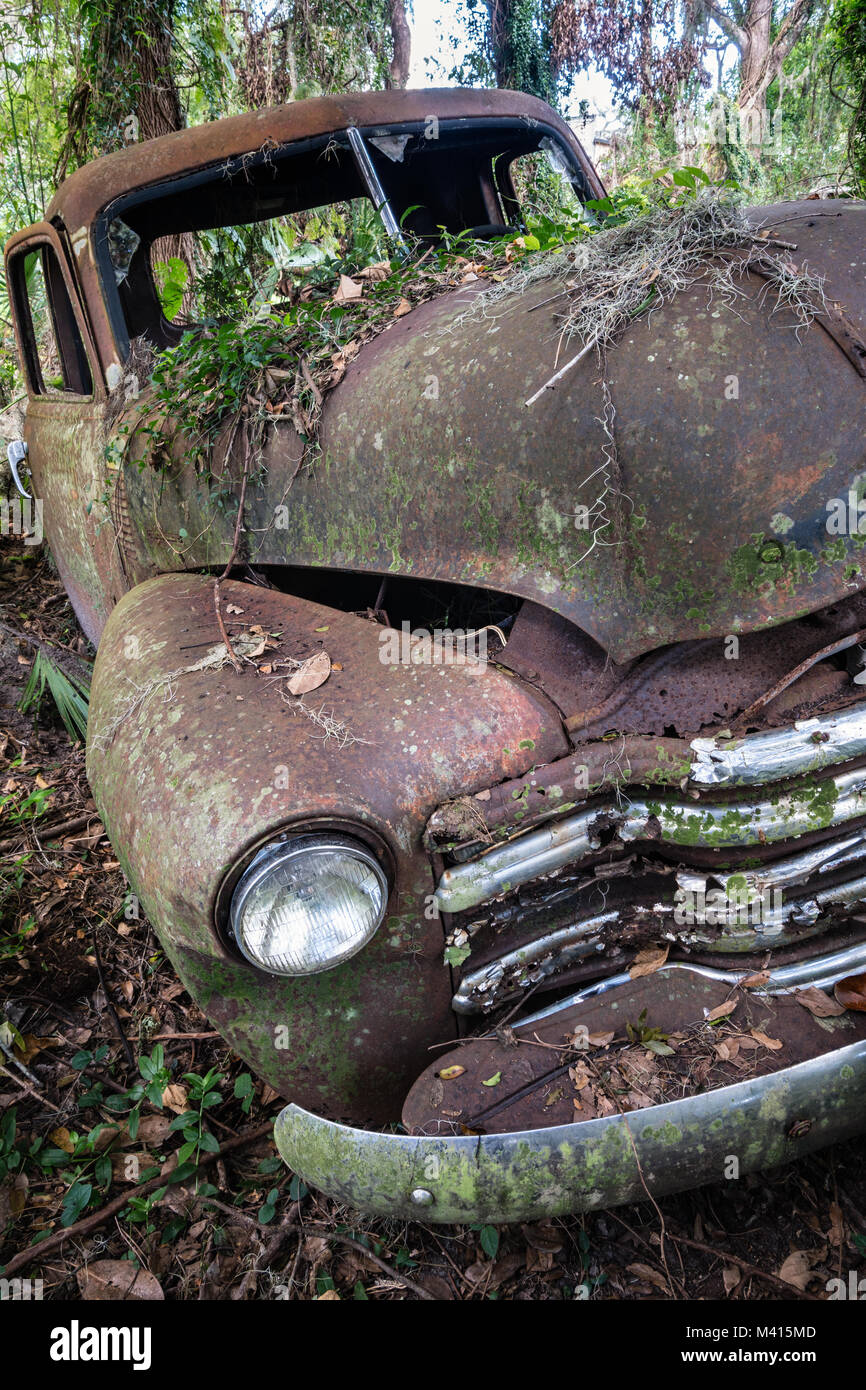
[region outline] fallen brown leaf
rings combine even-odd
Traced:
[[[754,1028],[750,1030],[752,1036],[759,1043],[773,1051],[780,1050],[783,1046],[783,1042],[778,1039],[771,1038],[759,1030]]]
[[[814,986],[794,992],[794,998],[816,1017],[829,1017],[841,1015],[845,1012],[844,1006],[826,994],[819,988]]]
[[[164,1090],[162,1094],[162,1103],[176,1114],[184,1113],[190,1109],[187,1088],[177,1083],[170,1083]]]
[[[744,978],[739,982],[741,988],[758,988],[767,984],[770,979],[770,972],[766,971],[761,971],[752,974]]]
[[[832,1202],[829,1207],[830,1223],[830,1228],[827,1234],[830,1244],[837,1247],[842,1245],[844,1238],[844,1220],[841,1208],[836,1202]]]
[[[375,283],[385,279],[391,274],[391,267],[389,261],[382,261],[368,265],[359,271],[357,277],[360,280],[364,280]]]
[[[339,284],[332,297],[334,303],[343,303],[357,301],[363,297],[363,285],[349,277],[341,274],[339,280]]]
[[[287,682],[287,688],[292,695],[299,696],[316,689],[327,681],[331,670],[331,664],[328,652],[320,651],[304,661]]]
[[[866,973],[848,977],[836,983],[834,990],[835,998],[844,1008],[856,1011],[866,1011]]]
[[[64,1126],[57,1128],[50,1132],[48,1137],[51,1143],[64,1152],[68,1154],[72,1154],[74,1147],[69,1129]]]
[[[669,946],[663,948],[655,947],[646,948],[638,952],[629,970],[630,979],[635,979],[652,974],[664,965],[668,957]]]
[[[784,1281],[805,1292],[810,1279],[814,1277],[811,1266],[815,1259],[815,1254],[806,1251],[798,1250],[792,1252],[783,1263],[778,1272],[778,1277]]]
[[[626,1266],[627,1270],[638,1278],[666,1293],[670,1292],[668,1284],[663,1275],[652,1267],[640,1262],[635,1262]]]
[[[738,998],[732,998],[715,1007],[706,1013],[706,1022],[713,1022],[728,1016],[735,1010],[739,1002]]]
[[[76,1276],[81,1298],[86,1301],[111,1301],[118,1300],[164,1301],[164,1294],[158,1281],[148,1270],[135,1267],[130,1261],[109,1259],[95,1262],[78,1270]]]

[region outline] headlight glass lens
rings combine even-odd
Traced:
[[[267,847],[258,854],[240,878],[231,900],[230,921],[237,945],[246,958],[264,970],[282,976],[305,976],[335,967],[361,950],[372,938],[384,917],[388,895],[387,877],[372,852],[361,843],[337,834],[300,836]]]

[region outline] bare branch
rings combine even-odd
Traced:
[[[731,42],[733,42],[742,54],[748,43],[748,37],[746,31],[715,0],[703,0],[703,8],[708,17],[713,20]]]

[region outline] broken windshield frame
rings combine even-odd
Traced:
[[[399,255],[411,241],[424,247],[439,243],[444,235],[477,231],[484,236],[504,234],[522,219],[509,168],[519,155],[552,150],[581,204],[593,195],[584,170],[554,127],[523,118],[499,117],[481,120],[464,118],[346,129],[280,145],[265,142],[260,149],[230,160],[208,164],[184,176],[130,191],[106,206],[94,230],[95,252],[108,313],[123,358],[127,356],[131,339],[144,333],[157,348],[174,345],[190,326],[170,322],[163,313],[150,262],[149,247],[160,238],[233,226],[249,225],[357,198],[366,198],[376,207]],[[112,252],[110,228],[120,220],[140,239],[119,284]]]

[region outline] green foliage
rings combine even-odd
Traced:
[[[249,1114],[254,1094],[254,1084],[251,1076],[247,1071],[239,1074],[234,1083],[233,1093],[234,1097],[242,1102],[241,1107],[244,1114]]]
[[[53,794],[54,788],[34,786],[22,799],[18,791],[11,791],[0,795],[0,809],[3,813],[3,819],[13,826],[36,820],[43,815],[48,808],[48,802]]]
[[[479,1232],[479,1241],[484,1252],[490,1259],[495,1259],[498,1253],[500,1240],[500,1235],[499,1230],[496,1226],[490,1225],[483,1225],[478,1228]]]
[[[831,33],[842,66],[851,83],[855,97],[853,117],[850,124],[848,149],[858,192],[862,197],[866,192],[866,0],[837,0],[832,12]]]
[[[87,729],[89,694],[89,686],[82,680],[66,674],[40,648],[36,655],[18,708],[24,713],[31,711],[38,717],[46,694],[50,696],[71,739],[85,742]]]
[[[183,1142],[178,1152],[178,1166],[173,1175],[173,1181],[179,1181],[195,1172],[202,1153],[216,1153],[219,1149],[219,1143],[206,1127],[204,1112],[222,1103],[222,1095],[216,1088],[224,1077],[215,1069],[210,1069],[204,1078],[189,1072],[182,1077],[189,1087],[189,1109],[178,1115],[171,1121],[170,1132],[181,1132]]]
[[[556,104],[559,94],[552,64],[551,23],[556,6],[551,0],[463,0],[463,18],[469,45],[461,51],[449,76],[462,86],[486,85],[519,90]]]
[[[35,917],[27,915],[22,922],[18,919],[16,909],[19,895],[27,875],[27,866],[32,856],[30,852],[19,856],[14,861],[0,865],[0,961],[13,959],[24,952],[36,930]],[[30,817],[26,814],[21,816],[10,795],[0,798],[0,809],[4,814],[4,819],[16,823],[14,818],[18,813],[17,824]],[[47,804],[44,797],[32,809],[36,817]],[[11,803],[13,809],[10,814],[9,807]],[[50,794],[50,789],[44,789]]]
[[[164,315],[170,321],[176,318],[181,311],[184,296],[190,277],[189,268],[185,261],[177,257],[170,257],[167,262],[158,261],[153,265],[154,277]]]
[[[279,1189],[275,1188],[270,1190],[265,1201],[260,1208],[258,1214],[258,1222],[263,1225],[270,1223],[276,1213],[276,1209],[279,1198]]]
[[[647,1024],[647,1011],[645,1008],[639,1016],[636,1024],[626,1023],[627,1034],[631,1042],[639,1044],[660,1055],[669,1055],[673,1053],[667,1042],[667,1034],[658,1028]]]
[[[18,929],[8,932],[4,929],[0,935],[0,960],[8,960],[20,955],[27,949],[29,940],[36,930],[36,919],[30,916]],[[0,877],[0,907],[2,907],[2,898],[3,894],[2,877]]]

